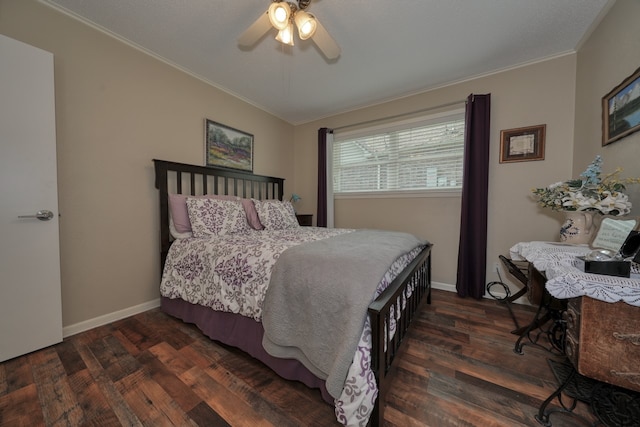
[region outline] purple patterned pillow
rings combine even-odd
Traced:
[[[213,195],[193,196],[182,194],[169,194],[168,196],[169,208],[171,219],[170,223],[171,233],[174,238],[180,238],[191,237],[192,230],[187,208],[186,203],[186,198],[208,198],[224,200],[238,200],[239,198],[235,196],[223,195]]]
[[[287,201],[271,200],[254,200],[254,204],[261,224],[268,230],[279,230],[299,227],[295,212],[291,203]]]
[[[205,198],[187,198],[186,203],[192,230],[194,237],[207,237],[213,235],[221,235],[237,233],[244,233],[250,230],[247,220],[244,208],[239,201],[231,200],[224,200]]]

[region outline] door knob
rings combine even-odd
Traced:
[[[51,220],[54,216],[53,212],[52,212],[48,210],[40,210],[34,215],[24,215],[18,216],[18,218],[23,219],[35,218],[40,220],[42,221],[46,221]]]

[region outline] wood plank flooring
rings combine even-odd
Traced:
[[[170,317],[156,309],[67,338],[62,343],[0,364],[0,426],[337,426],[332,407],[323,402],[318,391],[309,389],[302,384],[281,379],[260,363],[238,350],[212,342],[192,326]],[[539,348],[525,345],[523,356],[512,352],[517,337],[509,333],[515,326],[506,308],[493,300],[462,299],[449,292],[434,290],[432,304],[423,306],[399,357],[391,391],[386,399],[385,426],[538,426],[534,418],[539,406],[557,386],[547,362],[547,358],[558,358]],[[575,419],[563,414],[554,414],[551,419],[554,427],[582,425]],[[526,324],[534,315],[531,307],[513,306],[519,324]],[[593,421],[586,404],[579,403],[576,411]]]

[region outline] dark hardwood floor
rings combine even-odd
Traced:
[[[212,342],[192,326],[171,318],[156,309],[67,338],[60,344],[0,364],[0,425],[5,426],[163,426],[336,426],[333,409],[321,400],[319,392],[279,378],[263,365],[240,351]],[[400,355],[391,391],[386,400],[385,423],[390,426],[538,426],[534,417],[539,406],[557,386],[547,362],[547,358],[558,358],[539,348],[525,345],[523,356],[513,352],[516,337],[509,332],[514,326],[506,307],[490,299],[480,301],[459,298],[453,293],[434,290],[432,304],[424,306],[408,337]],[[533,316],[532,307],[515,305],[514,310],[520,324],[526,324]],[[581,425],[577,420],[561,413],[551,417],[554,427]],[[593,420],[585,404],[579,402],[577,412]]]

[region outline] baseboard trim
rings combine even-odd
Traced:
[[[437,282],[432,282],[432,288],[435,289],[447,291],[452,292],[457,292],[455,285],[445,283]],[[527,305],[531,305],[525,295],[512,302],[513,303]],[[497,291],[492,289],[492,291],[497,297],[502,298],[506,297],[506,293],[503,291]],[[494,298],[487,293],[482,298],[498,301],[499,300]]]
[[[434,289],[442,290],[452,292],[456,292],[456,290],[455,285],[439,282],[432,282],[431,286]]]
[[[160,306],[160,298],[121,310],[71,325],[63,327],[63,338],[65,338],[115,321],[156,308]],[[432,288],[450,292],[456,292],[455,285],[439,282],[432,282]],[[526,298],[522,297],[517,300],[513,303],[525,304],[530,305]],[[494,299],[490,295],[485,294],[484,298]],[[499,292],[495,292],[497,296],[504,296]]]
[[[147,311],[156,308],[160,306],[160,298],[153,300],[124,309],[71,325],[63,327],[63,338],[67,337],[101,326]]]

